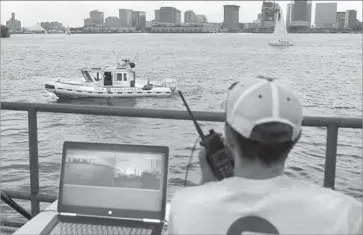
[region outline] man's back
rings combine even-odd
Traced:
[[[287,176],[279,176],[268,180],[254,180],[238,177],[229,178],[219,182],[212,182],[200,186],[183,189],[176,193],[172,201],[172,206],[170,214],[170,221],[169,234],[245,234],[249,233],[270,234],[362,234],[362,203],[335,191],[288,178]]]

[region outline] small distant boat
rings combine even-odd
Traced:
[[[275,40],[269,42],[269,45],[272,46],[282,46],[284,47],[289,46],[293,46],[292,42],[288,39],[288,35],[282,12],[281,10],[276,16],[276,20],[273,34],[273,38],[275,38]]]
[[[69,26],[65,29],[65,34],[69,35],[73,35],[73,33],[71,33]]]
[[[85,80],[80,82],[68,81],[62,81],[59,79],[55,82],[49,82],[45,84],[46,91],[54,94],[60,98],[119,98],[142,97],[170,97],[175,93],[176,85],[171,82],[163,81],[152,84],[148,80],[146,84],[136,84],[136,77],[134,69],[135,63],[130,61],[129,59],[123,59],[124,64],[117,63],[116,68],[110,68],[106,66],[103,68],[84,68],[80,69],[84,79]]]

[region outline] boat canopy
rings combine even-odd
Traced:
[[[94,82],[94,81],[89,73],[89,71],[81,69],[82,74],[83,76],[86,80],[86,82]]]

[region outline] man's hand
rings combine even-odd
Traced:
[[[199,153],[199,160],[200,164],[201,172],[202,175],[200,184],[202,184],[213,181],[217,181],[217,179],[214,175],[206,159],[206,149],[203,147],[201,147],[201,149]]]

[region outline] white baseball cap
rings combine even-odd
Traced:
[[[226,123],[230,126],[238,133],[246,138],[263,142],[277,142],[294,141],[300,136],[303,117],[302,110],[302,106],[296,95],[289,89],[277,83],[275,79],[259,76],[256,78],[248,78],[235,83],[229,88],[227,100],[224,103],[226,115]],[[287,125],[276,125],[286,127],[279,130],[275,130],[279,128],[269,128],[277,123]]]

